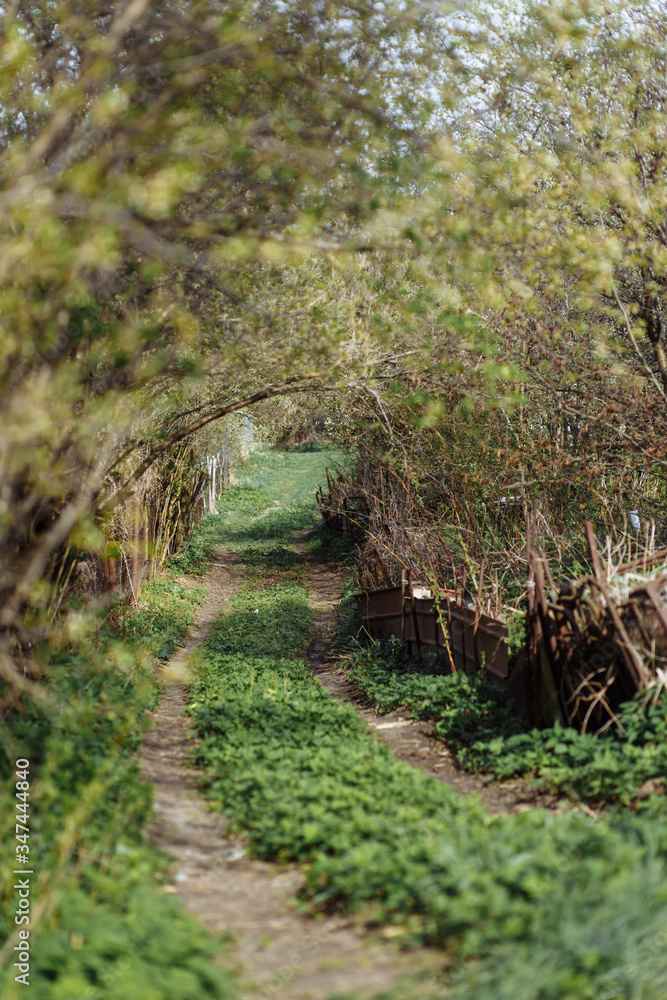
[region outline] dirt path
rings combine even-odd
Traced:
[[[155,816],[146,833],[151,841],[174,858],[166,891],[178,894],[187,909],[213,931],[230,932],[234,938],[232,956],[241,968],[245,996],[254,1000],[324,1000],[336,992],[356,992],[366,996],[393,987],[404,975],[420,970],[426,977],[421,986],[426,990],[434,982],[444,956],[426,948],[402,953],[390,942],[391,928],[372,938],[346,917],[309,918],[299,915],[292,901],[302,885],[303,877],[297,866],[279,867],[248,857],[241,837],[226,835],[225,817],[210,810],[198,790],[201,774],[186,763],[192,747],[186,710],[189,655],[205,636],[208,628],[242,581],[233,557],[219,551],[204,581],[209,596],[199,610],[197,627],[184,647],[163,668],[164,691],[139,759],[145,779],[154,783]],[[487,785],[482,778],[461,771],[447,747],[429,738],[430,723],[412,720],[401,709],[382,717],[368,708],[342,668],[328,654],[335,632],[341,572],[306,555],[306,574],[315,613],[313,636],[306,655],[316,676],[335,696],[351,704],[399,758],[452,785],[463,795],[478,794],[491,813],[515,812],[541,804],[553,808],[555,799],[540,795],[520,782]],[[305,554],[305,543],[296,542],[296,549]],[[183,578],[182,583],[202,584]]]
[[[514,813],[537,807],[558,811],[568,808],[568,804],[552,795],[540,793],[523,781],[515,780],[499,783],[495,779],[469,773],[461,769],[451,751],[446,745],[430,738],[433,723],[411,719],[408,709],[398,709],[382,716],[370,709],[344,669],[328,653],[335,633],[337,609],[344,574],[330,565],[307,557],[307,582],[315,611],[313,637],[307,652],[307,657],[317,678],[336,697],[351,704],[398,757],[441,781],[452,785],[461,796],[478,795],[491,815]],[[297,542],[295,547],[303,554],[306,550],[304,542]]]
[[[260,1000],[325,1000],[335,992],[356,991],[365,996],[390,988],[406,974],[419,970],[425,972],[424,990],[442,962],[442,955],[426,949],[404,953],[380,936],[372,939],[346,917],[312,919],[299,915],[291,901],[302,885],[302,875],[296,866],[280,868],[246,856],[242,839],[225,834],[225,817],[211,811],[197,790],[200,774],[186,763],[192,747],[185,708],[188,655],[205,636],[207,628],[240,582],[231,558],[220,552],[203,583],[210,595],[200,610],[198,626],[186,646],[169,661],[163,672],[165,687],[159,707],[152,715],[153,725],[145,740],[140,760],[144,778],[154,783],[155,817],[146,834],[157,847],[175,857],[166,891],[178,894],[189,912],[198,916],[210,930],[231,932],[235,938],[232,956],[241,967],[246,997]]]

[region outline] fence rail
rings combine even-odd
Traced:
[[[528,711],[535,724],[551,724],[556,719],[579,730],[599,732],[620,724],[619,707],[640,691],[655,700],[667,686],[667,550],[657,551],[623,565],[602,569],[593,524],[584,523],[593,573],[556,587],[545,554],[536,548],[531,518],[526,519],[527,587],[526,642],[510,672],[509,625],[488,613],[491,609],[480,600],[483,564],[475,597],[466,598],[464,573],[460,588],[448,589],[446,561],[429,560],[435,591],[411,576],[408,551],[438,552],[438,540],[404,522],[385,537],[380,533],[387,522],[369,514],[371,496],[340,478],[336,482],[328,477],[329,494],[318,493],[318,501],[325,524],[334,534],[356,534],[360,550],[357,603],[366,629],[372,635],[394,635],[406,643],[409,653],[421,659],[430,651],[453,671],[474,672],[482,669],[503,684],[504,696]],[[456,585],[456,569],[453,559],[450,564]]]
[[[422,585],[405,583],[399,586],[358,593],[355,597],[365,626],[372,635],[393,635],[405,642],[411,654],[421,658],[427,650],[433,650],[439,659],[456,671],[471,672],[481,669],[501,679],[507,678],[509,657],[508,628],[505,623],[460,604],[450,595],[441,595],[436,599],[429,589]]]

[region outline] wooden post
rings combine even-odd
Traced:
[[[139,502],[136,502],[134,511],[133,544],[131,560],[131,571],[133,586],[133,592],[136,600],[138,599],[140,584],[141,568],[139,558],[140,509]]]

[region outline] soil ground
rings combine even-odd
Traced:
[[[329,564],[307,559],[307,580],[315,615],[312,639],[306,655],[317,678],[335,697],[353,704],[359,713],[398,757],[445,783],[451,784],[461,796],[477,795],[490,814],[508,814],[539,807],[561,812],[570,805],[552,795],[540,792],[524,781],[516,780],[499,783],[491,778],[466,772],[459,765],[450,749],[443,742],[431,738],[432,723],[411,718],[407,710],[401,708],[381,716],[369,708],[345,669],[330,651],[336,627],[336,618],[343,573]],[[295,548],[303,553],[306,547],[298,542]]]
[[[390,988],[411,972],[425,975],[422,985],[426,990],[443,964],[443,954],[425,948],[404,952],[380,935],[370,935],[348,917],[330,916],[313,919],[299,913],[293,900],[303,882],[298,866],[279,867],[246,856],[242,838],[227,835],[225,817],[210,810],[198,791],[201,774],[187,763],[192,748],[186,711],[187,659],[240,581],[231,557],[218,550],[214,564],[203,581],[209,596],[200,610],[198,626],[187,644],[165,666],[163,673],[164,689],[159,707],[152,715],[153,724],[145,740],[140,760],[144,778],[154,784],[155,816],[146,834],[157,847],[172,856],[171,881],[165,890],[179,895],[187,911],[198,916],[209,930],[230,932],[234,939],[232,954],[241,967],[245,996],[254,1000],[325,1000],[334,993],[354,992],[367,996]]]
[[[246,996],[258,1000],[322,1000],[336,992],[355,991],[366,996],[396,985],[408,972],[423,974],[422,990],[430,987],[446,957],[427,948],[401,952],[388,938],[391,927],[375,937],[343,915],[312,918],[299,914],[294,899],[303,882],[298,866],[278,867],[247,856],[242,838],[227,834],[225,817],[211,810],[198,790],[201,774],[187,762],[193,745],[185,712],[189,654],[202,641],[209,626],[242,581],[232,556],[219,550],[203,582],[209,595],[199,610],[198,624],[188,642],[163,668],[164,691],[140,756],[144,777],[154,785],[155,817],[146,833],[154,844],[174,858],[166,891],[177,893],[188,911],[198,916],[209,929],[233,934],[233,953],[241,969]],[[478,795],[492,814],[514,812],[540,805],[560,809],[556,801],[519,782],[489,785],[482,777],[462,772],[448,748],[429,737],[430,723],[411,720],[403,710],[380,716],[367,707],[330,650],[335,631],[341,571],[306,554],[306,576],[315,614],[312,636],[306,655],[317,678],[336,697],[351,703],[397,757],[454,786],[461,795]],[[184,578],[180,582],[201,585],[201,581]],[[295,547],[305,554],[303,540]]]

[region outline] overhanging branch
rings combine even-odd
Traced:
[[[321,378],[318,372],[313,374],[293,377],[277,385],[271,385],[251,395],[231,403],[222,404],[176,431],[153,449],[126,481],[98,510],[98,518],[103,519],[109,516],[112,511],[132,494],[136,483],[155,462],[161,456],[176,443],[192,435],[209,424],[223,417],[268,399],[297,392],[312,391],[331,391],[337,387],[322,385],[314,380]]]

